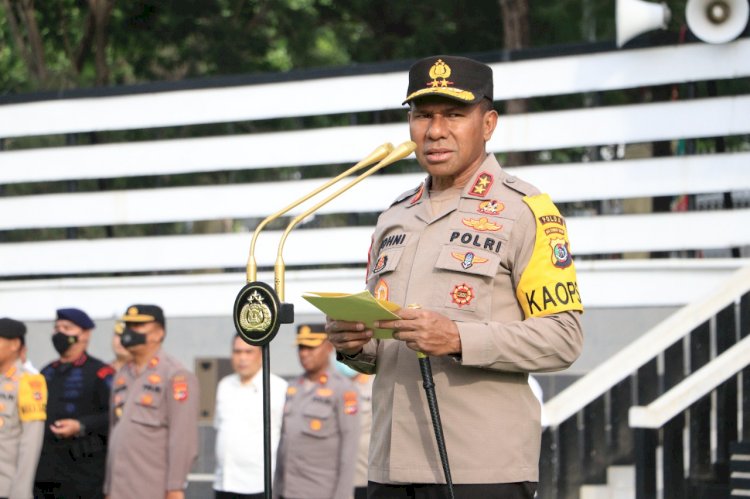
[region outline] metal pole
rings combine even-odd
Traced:
[[[450,498],[454,498],[453,486],[448,458],[436,395],[430,360],[424,353],[417,352],[423,384],[427,400],[436,440],[441,461]]]
[[[272,467],[271,430],[270,399],[270,344],[266,344],[261,347],[262,351],[262,365],[263,405],[263,420],[264,442],[264,483],[265,499],[271,499],[272,495],[272,480],[271,471]]]

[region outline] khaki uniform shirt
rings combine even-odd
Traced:
[[[353,494],[353,481],[359,433],[359,411],[357,390],[352,381],[332,369],[316,383],[308,381],[302,376],[288,386],[273,492],[275,497],[283,497],[287,499],[350,499]]]
[[[7,497],[11,499],[28,499],[32,498],[33,482],[42,446],[46,416],[47,390],[43,375],[28,373],[19,359],[8,371],[0,374],[0,497]]]
[[[374,380],[374,376],[360,373],[352,379],[358,390],[359,394],[360,433],[354,482],[355,487],[359,487],[366,488],[368,480],[368,461],[370,437],[372,420],[372,388]]]
[[[582,334],[578,315],[582,308],[564,221],[550,200],[532,186],[502,171],[494,156],[489,154],[467,185],[433,214],[427,186],[405,194],[380,216],[373,239],[367,281],[368,288],[376,297],[387,299],[399,305],[417,304],[451,318],[458,326],[462,347],[461,356],[432,357],[431,361],[453,483],[503,483],[537,480],[541,433],[540,406],[527,383],[528,372],[558,371],[567,367],[581,354]],[[373,340],[347,364],[363,372],[377,372],[373,392],[373,423],[370,450],[369,480],[381,483],[445,483],[415,352],[397,340]]]
[[[198,409],[199,395],[197,378],[176,360],[160,350],[148,363],[140,374],[136,373],[135,366],[131,361],[116,373],[112,391],[110,418],[110,439],[108,447],[105,483],[104,488],[110,499],[163,499],[167,490],[183,490],[186,486],[187,476],[197,455],[198,445]]]

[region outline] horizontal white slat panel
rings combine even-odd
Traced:
[[[235,170],[320,164],[356,163],[383,142],[399,143],[409,138],[408,125],[402,124],[342,127],[299,131],[201,138],[9,151],[0,153],[0,183],[29,182],[70,179],[107,178],[146,175],[163,175],[204,171]],[[733,135],[750,133],[750,96],[741,96],[626,106],[617,106],[501,117],[498,128],[488,146],[488,151],[497,152],[528,150],[533,151],[570,147]]]
[[[488,146],[491,151],[529,151],[592,145],[630,143],[689,138],[724,136],[750,133],[750,96],[709,99],[705,99],[625,106],[614,106],[581,110],[540,113],[502,117]]]
[[[192,124],[255,120],[283,117],[328,114],[398,108],[405,94],[407,78],[406,71],[399,72],[198,90],[190,90],[123,96],[59,100],[0,106],[0,137],[159,127]],[[721,45],[693,44],[491,64],[495,75],[495,100],[638,87],[647,85],[740,77],[750,75],[750,40],[742,40]]]
[[[63,241],[28,243],[7,243],[0,246],[0,276],[203,269],[245,267],[251,236],[245,233]],[[587,217],[568,217],[573,255],[584,255],[628,252],[694,249],[717,249],[750,245],[750,209],[743,210]],[[287,240],[283,254],[286,265],[301,265],[365,263],[373,227],[349,227],[336,229],[314,229],[293,231]],[[261,233],[258,241],[256,259],[260,266],[273,266],[280,232]]]
[[[404,124],[380,126],[336,127],[300,131],[227,136],[191,139],[167,140],[9,151],[0,153],[0,183],[54,180],[74,178],[112,178],[147,175],[164,175],[205,171],[235,170],[355,162],[365,157],[380,144],[391,141],[395,146],[409,138],[408,127]]]
[[[11,243],[0,245],[0,275],[7,276],[29,274],[90,273],[187,270],[200,269],[242,268],[246,266],[251,238],[251,233],[168,236],[25,243]],[[292,231],[286,242],[283,255],[287,265],[362,263],[366,261],[373,227],[349,227],[337,229],[314,229]],[[281,231],[268,231],[260,234],[256,248],[256,260],[260,266],[274,266]]]
[[[183,221],[230,218],[264,217],[322,184],[324,179],[302,181],[180,188],[172,188],[92,193],[43,195],[0,199],[0,230],[17,228],[110,225]],[[750,152],[715,155],[685,156],[636,160],[522,167],[507,169],[549,194],[557,203],[562,202],[750,190],[750,176],[748,172]],[[366,187],[358,186],[320,212],[380,212],[402,192],[419,184],[425,175],[419,174],[377,175],[365,180]],[[364,187],[376,195],[362,195]],[[342,180],[341,187],[350,181]]]
[[[0,281],[0,301],[10,316],[22,320],[47,320],[55,309],[75,304],[85,309],[95,319],[109,319],[120,315],[125,307],[133,303],[159,303],[168,317],[230,317],[234,298],[245,283],[245,273],[96,278],[72,278],[8,281]],[[725,260],[677,260],[580,262],[577,266],[579,283],[586,308],[606,307],[679,306],[694,301],[722,283],[724,279],[742,265],[748,265],[748,259]],[[359,269],[337,269],[338,270],[291,271],[286,273],[286,301],[294,304],[296,314],[314,313],[315,309],[300,297],[304,292],[319,291],[358,292],[364,289],[363,275]],[[272,284],[273,278],[270,273],[259,273],[259,280]],[[664,282],[676,283],[665,293]]]
[[[578,217],[569,217],[565,220],[568,226],[573,254],[583,254],[700,249],[718,249],[750,245],[750,208],[730,211],[704,211],[612,216]]]
[[[618,161],[547,165],[507,168],[509,172],[531,183],[549,194],[556,203],[567,202],[687,194],[737,191],[750,189],[750,175],[747,170],[750,163],[750,153],[733,153],[690,156],[680,156]]]
[[[324,183],[324,179],[275,183],[231,184],[221,186],[185,187],[166,189],[152,189],[0,198],[0,229],[130,224],[234,218],[264,217],[278,210]],[[410,176],[411,183],[393,182],[393,176],[375,176],[365,180],[320,209],[317,213],[350,212],[378,212],[384,210],[402,192],[419,184],[423,175]],[[319,199],[315,199],[291,211],[293,215],[301,213]],[[350,181],[342,180],[341,187]]]

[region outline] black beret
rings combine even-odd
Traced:
[[[68,320],[72,322],[83,329],[93,329],[95,325],[94,321],[82,310],[75,308],[65,308],[57,310],[57,320]]]
[[[26,328],[25,324],[19,321],[13,319],[7,318],[0,318],[0,336],[7,339],[11,339],[18,338],[23,339],[26,332]]]
[[[428,57],[418,61],[411,66],[409,73],[409,82],[405,104],[416,98],[434,95],[453,99],[463,103],[474,104],[485,98],[493,101],[493,78],[492,69],[486,64],[464,57],[444,55]]]

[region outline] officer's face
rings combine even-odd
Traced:
[[[62,319],[57,319],[54,326],[55,331],[58,331],[69,336],[78,336],[82,334],[84,330],[80,327],[71,321]]]
[[[128,347],[128,350],[132,352],[138,352],[146,350],[152,347],[153,345],[161,343],[164,337],[164,328],[157,322],[154,321],[150,322],[126,322],[125,327],[137,333],[144,334],[146,337],[145,344],[141,344],[134,346]]]
[[[420,164],[433,178],[433,188],[440,189],[465,185],[481,163],[485,157],[485,143],[490,139],[497,123],[497,113],[493,110],[485,111],[481,104],[465,105],[453,100],[439,97],[424,97],[413,102],[409,117],[411,139],[417,144],[415,153]]]
[[[0,364],[15,361],[19,357],[21,348],[19,339],[11,339],[0,337]]]
[[[243,382],[250,380],[260,369],[262,364],[262,351],[260,347],[250,345],[244,342],[241,338],[238,337],[233,340],[233,347],[231,360],[233,369],[240,377]]]
[[[329,363],[332,350],[331,342],[325,341],[322,344],[316,347],[310,347],[299,344],[298,351],[300,362],[306,373],[317,373],[328,368]]]

